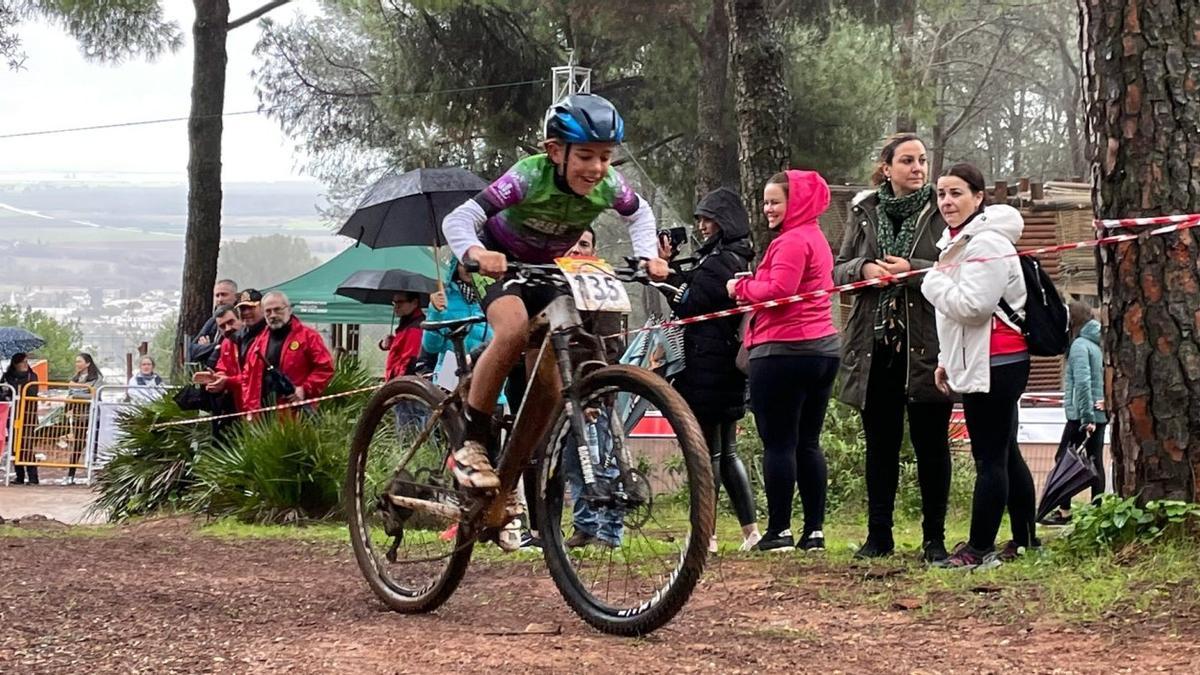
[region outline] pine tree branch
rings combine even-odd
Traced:
[[[261,17],[271,11],[283,5],[288,4],[291,0],[273,0],[235,20],[231,21],[227,24],[227,30],[233,30],[241,26],[251,22]]]

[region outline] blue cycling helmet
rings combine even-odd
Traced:
[[[590,94],[574,94],[548,109],[545,125],[545,138],[550,139],[560,139],[569,144],[580,143],[607,142],[622,143],[624,138],[624,127],[623,120],[613,104],[601,96]]]

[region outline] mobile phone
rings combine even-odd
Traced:
[[[657,233],[660,238],[667,240],[673,250],[678,250],[679,246],[685,242],[687,237],[687,228],[682,226],[661,230]]]
[[[734,274],[734,279],[749,277],[753,275],[753,273],[748,271],[743,272],[738,272]]]

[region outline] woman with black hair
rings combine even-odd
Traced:
[[[1035,535],[1035,499],[1033,479],[1017,444],[1018,403],[1029,378],[1030,358],[1024,333],[1000,307],[1003,301],[1015,316],[1024,313],[1027,295],[1022,268],[1014,253],[1023,229],[1022,215],[1009,205],[985,206],[985,181],[974,165],[956,164],[937,180],[938,207],[949,228],[938,243],[942,251],[938,265],[925,275],[921,290],[936,310],[940,348],[935,381],[944,394],[953,391],[962,395],[965,418],[977,471],[969,539],[938,566],[965,570],[1010,560],[1037,543]],[[1014,538],[998,553],[995,549],[995,540],[1007,505]]]
[[[684,369],[672,379],[672,384],[689,404],[701,426],[709,449],[714,481],[718,491],[724,484],[742,529],[741,551],[750,551],[761,538],[757,524],[753,492],[744,466],[736,451],[736,424],[745,414],[746,375],[737,367],[736,360],[740,345],[738,334],[741,316],[692,323],[684,327]],[[729,188],[718,188],[705,196],[696,206],[697,229],[703,238],[693,265],[688,269],[674,272],[668,281],[681,288],[678,294],[668,294],[667,299],[677,317],[683,318],[734,308],[735,304],[726,291],[726,284],[740,273],[747,272],[754,253],[749,241],[750,228],[748,215],[738,194]],[[669,259],[674,252],[660,242],[660,258]],[[715,534],[710,544],[710,551],[717,552]]]
[[[865,288],[853,293],[854,304],[846,325],[841,366],[841,400],[860,410],[865,436],[865,473],[868,507],[868,535],[855,557],[865,558],[885,557],[894,553],[893,515],[900,474],[900,452],[905,429],[905,416],[915,455],[922,508],[922,559],[928,563],[945,559],[944,529],[951,475],[948,433],[952,401],[935,386],[934,375],[937,366],[938,342],[933,306],[921,295],[919,276],[907,280]],[[834,270],[835,284],[846,284],[933,266],[939,254],[937,243],[947,225],[938,211],[933,186],[928,183],[928,163],[925,144],[915,134],[898,134],[887,140],[880,153],[872,182],[877,189],[861,192],[852,201],[847,225]]]
[[[89,403],[77,402],[68,402],[65,407],[71,428],[71,451],[70,464],[77,465],[81,461],[86,447],[89,430],[90,411],[90,402],[96,388],[102,383],[103,375],[96,365],[93,357],[90,353],[82,352],[75,357],[75,372],[69,380],[70,384],[81,385],[69,388],[69,397],[73,399],[88,399]],[[66,485],[75,485],[76,467],[71,465],[66,478],[61,482]]]
[[[24,405],[24,412],[22,422],[29,430],[37,427],[37,398],[38,392],[37,375],[30,367],[26,353],[16,353],[11,358],[8,366],[0,378],[0,382],[11,386],[15,392],[15,399],[12,405]],[[39,484],[38,467],[18,464],[15,467],[15,484],[19,485],[24,484],[35,485]],[[14,458],[18,461],[28,461],[29,457],[14,445],[13,453],[22,452]]]

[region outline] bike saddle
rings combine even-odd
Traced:
[[[473,325],[486,322],[486,317],[479,315],[469,317],[439,321],[426,321],[421,323],[420,326],[423,330],[434,331],[440,331],[444,330],[448,331],[448,336],[453,337],[457,335],[464,335]]]

